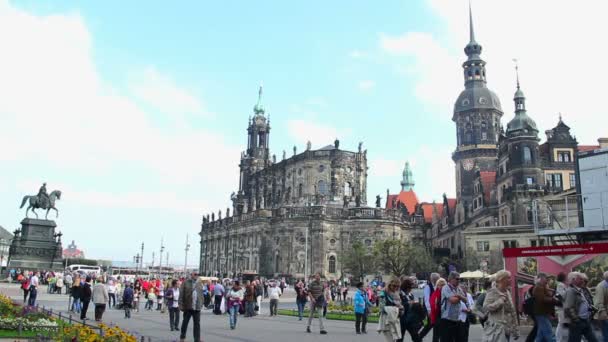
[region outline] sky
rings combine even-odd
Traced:
[[[455,126],[451,120],[453,104],[463,87],[461,66],[465,59],[463,49],[468,41],[468,2],[464,0],[310,1],[298,3],[279,1],[179,1],[88,1],[0,0],[0,225],[13,232],[25,214],[18,207],[23,196],[36,194],[43,181],[50,190],[62,190],[57,223],[65,245],[74,240],[90,259],[131,260],[145,242],[145,263],[150,263],[163,238],[171,264],[184,264],[186,234],[190,240],[189,263],[197,263],[201,215],[228,208],[230,192],[237,190],[239,154],[246,146],[247,121],[257,100],[258,86],[264,84],[263,103],[271,121],[271,152],[278,156],[296,146],[302,151],[308,139],[316,149],[340,139],[343,148],[355,151],[360,140],[369,155],[368,202],[373,204],[376,194],[397,193],[404,162],[411,162],[419,199],[430,202],[455,193],[452,153],[455,147]],[[608,5],[605,1],[480,0],[472,2],[476,39],[483,47],[482,57],[487,63],[488,86],[502,99],[504,126],[513,116],[513,94],[515,90],[514,57],[519,61],[520,78],[530,116],[535,119],[542,132],[555,126],[560,112],[581,144],[595,144],[598,137],[608,136],[608,114],[603,99],[608,73],[608,48],[604,42],[608,24],[604,17]]]

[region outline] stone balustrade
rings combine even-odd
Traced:
[[[404,216],[401,212],[395,209],[375,208],[368,207],[354,208],[344,208],[324,206],[300,206],[296,207],[283,207],[272,209],[261,209],[243,214],[203,223],[202,229],[217,229],[228,226],[232,224],[267,218],[286,218],[290,219],[299,218],[308,218],[312,217],[330,219],[361,219],[394,221],[404,223],[408,223],[414,225],[423,223],[423,217],[420,215],[408,215]]]

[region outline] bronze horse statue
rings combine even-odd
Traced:
[[[29,205],[26,211],[26,219],[30,209],[36,216],[38,219],[38,215],[35,211],[35,209],[42,209],[46,211],[45,219],[48,219],[48,213],[52,208],[56,213],[56,219],[58,216],[58,210],[55,206],[55,201],[61,199],[61,190],[54,190],[49,194],[48,199],[41,199],[38,195],[28,196],[24,196],[20,208],[23,208],[26,202],[29,200]]]

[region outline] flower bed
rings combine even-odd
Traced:
[[[40,312],[31,307],[22,307],[13,303],[10,298],[0,293],[0,328],[1,336],[21,337],[29,336],[33,333],[40,334],[53,338],[54,340],[65,341],[112,342],[137,342],[136,338],[127,332],[116,326],[112,327],[100,324],[98,328],[76,324],[71,325],[64,321],[54,317],[44,312]]]

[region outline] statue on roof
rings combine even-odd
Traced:
[[[334,145],[335,149],[339,149],[340,141],[336,138],[334,142]]]
[[[307,142],[306,148],[307,150],[311,150],[311,142],[309,139]]]
[[[297,152],[297,148],[294,144],[293,149],[293,155],[295,156]]]
[[[282,160],[285,160],[286,158],[286,151],[284,150],[283,149]]]
[[[359,142],[358,147],[358,152],[361,153],[362,151],[363,142]]]
[[[376,208],[380,208],[381,206],[381,197],[382,196],[378,195],[376,197]]]

